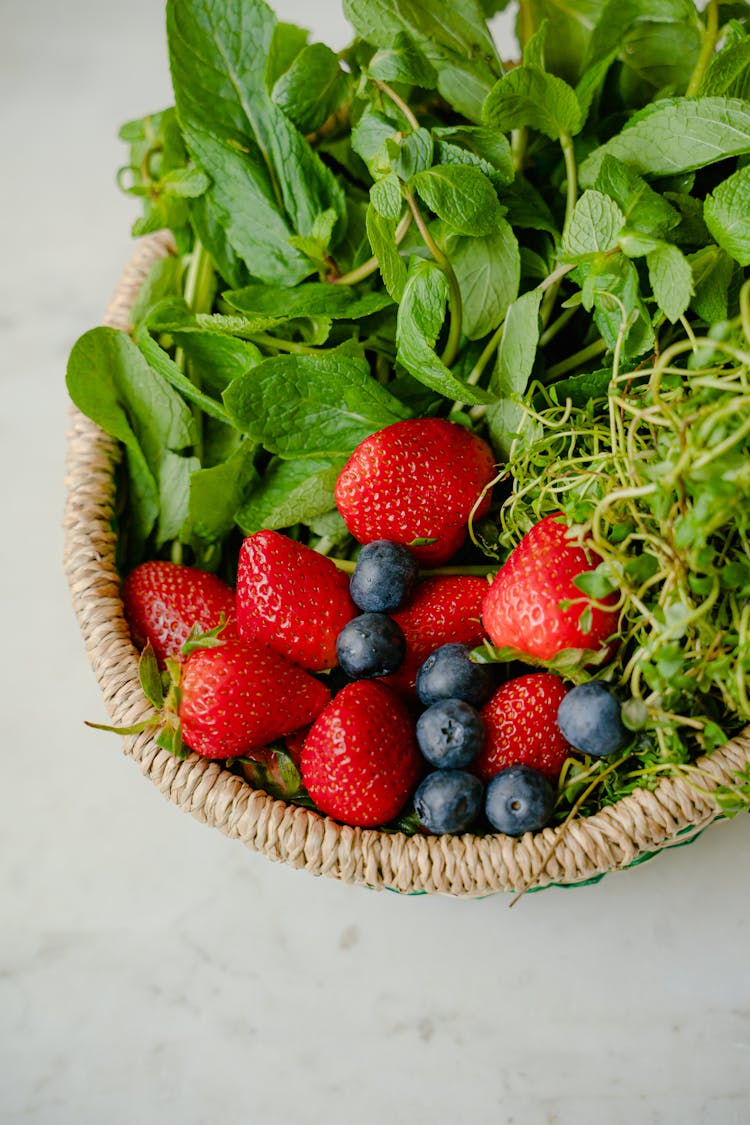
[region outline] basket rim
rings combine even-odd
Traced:
[[[458,897],[483,897],[497,892],[594,882],[608,871],[626,868],[671,846],[681,845],[723,814],[710,794],[750,761],[750,725],[726,745],[694,763],[705,772],[705,789],[701,793],[682,778],[664,778],[651,792],[640,789],[594,815],[514,839],[501,834],[446,836],[413,835],[345,826],[312,810],[285,803],[256,788],[218,763],[192,754],[181,761],[158,746],[152,731],[124,738],[124,750],[169,800],[200,820],[273,860],[350,883],[414,894],[435,893]],[[71,405],[68,437],[63,561],[74,609],[89,658],[113,725],[132,726],[153,712],[138,681],[137,655],[124,616],[116,561],[114,469],[120,458],[119,444]],[[163,231],[138,239],[102,321],[105,325],[127,331],[132,304],[152,264],[175,252],[171,233]]]

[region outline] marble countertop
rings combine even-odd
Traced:
[[[527,896],[511,911],[506,897],[469,901],[369,892],[273,864],[169,806],[109,737],[83,727],[83,719],[106,720],[73,616],[61,564],[67,398],[63,381],[67,353],[76,337],[98,321],[131,250],[129,228],[137,209],[115,187],[114,172],[125,155],[116,135],[120,123],[171,103],[160,4],[155,0],[3,1],[0,17],[0,90],[2,269],[0,273],[0,450],[3,478],[2,588],[5,643],[0,651],[4,727],[0,830],[3,923],[0,941],[0,1122],[10,1125],[211,1125],[220,1120],[299,1125],[473,1120],[474,1125],[741,1124],[750,1116],[750,984],[748,969],[750,817],[713,827],[693,845],[592,886]],[[306,24],[335,46],[347,39],[337,0],[278,0],[280,16]]]

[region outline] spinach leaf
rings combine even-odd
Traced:
[[[369,363],[346,347],[320,355],[285,355],[266,359],[246,375],[234,380],[224,394],[225,407],[234,424],[269,451],[286,458],[349,454],[361,440],[387,425],[409,416],[410,412],[371,377]]]
[[[108,327],[98,327],[84,334],[73,347],[68,362],[66,380],[70,397],[77,407],[105,431],[125,446],[130,484],[129,498],[131,547],[137,557],[150,533],[155,528],[158,545],[177,534],[187,508],[185,476],[195,463],[180,454],[192,446],[197,436],[193,416],[179,395],[155,373],[136,346],[124,332]]]
[[[188,542],[215,543],[228,533],[239,520],[238,514],[252,485],[259,479],[253,462],[257,448],[252,441],[244,440],[226,460],[214,466],[198,469],[190,475],[187,519],[182,538]]]
[[[289,460],[275,459],[254,486],[237,515],[237,521],[246,535],[262,529],[281,529],[301,523],[309,526],[311,521],[335,508],[334,488],[337,477],[344,463],[343,459],[302,458]]]

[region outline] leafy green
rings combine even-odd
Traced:
[[[236,379],[225,392],[224,399],[228,414],[235,424],[268,451],[289,458],[302,456],[343,455],[350,453],[358,443],[375,431],[409,416],[409,411],[370,377],[369,367],[362,357],[344,349],[317,355],[282,355],[265,360],[245,376]]]
[[[314,43],[303,47],[293,60],[289,68],[280,75],[272,88],[272,97],[302,133],[314,132],[345,100],[348,93],[348,81],[335,53],[322,43]]]
[[[484,104],[483,114],[485,121],[504,132],[526,126],[534,128],[554,140],[565,134],[575,134],[581,129],[584,119],[584,113],[573,89],[562,79],[533,66],[524,65],[514,69],[501,78],[493,88]]]
[[[585,186],[595,183],[603,159],[608,155],[616,157],[641,175],[666,176],[701,168],[723,159],[750,152],[750,103],[738,99],[719,97],[669,98],[656,102],[631,118],[622,131],[593,152],[580,166],[580,181]]]
[[[448,418],[487,439],[508,474],[454,562],[471,569],[501,558],[546,511],[561,510],[582,536],[592,534],[602,561],[578,586],[593,597],[615,592],[623,615],[618,647],[605,654],[565,650],[548,667],[570,679],[602,678],[617,688],[634,739],[622,761],[600,764],[572,754],[561,775],[555,819],[591,811],[669,772],[691,779],[697,753],[710,753],[749,718],[748,432],[750,216],[750,21],[747,4],[698,5],[684,0],[529,0],[519,6],[513,63],[501,62],[485,18],[506,5],[495,0],[344,0],[355,37],[341,52],[310,40],[307,31],[277,20],[264,0],[167,0],[167,40],[176,104],[122,126],[126,154],[118,183],[142,208],[133,233],[170,229],[175,250],[150,271],[131,310],[127,332],[100,329],[81,338],[70,356],[70,396],[123,447],[114,520],[123,572],[143,558],[172,558],[234,577],[239,537],[267,527],[282,531],[351,568],[358,548],[334,502],[339,469],[361,440],[392,423],[419,416]],[[274,747],[267,758],[234,766],[286,798],[308,802],[292,762]],[[728,812],[747,807],[746,778],[719,795]],[[391,826],[415,830],[411,811]]]
[[[723,181],[706,198],[704,206],[704,217],[709,230],[721,247],[742,266],[750,266],[750,166],[745,166]]]
[[[486,235],[497,229],[502,213],[495,190],[486,175],[477,168],[459,165],[436,165],[413,176],[411,184],[428,206],[458,233],[468,235]]]

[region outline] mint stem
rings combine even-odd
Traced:
[[[713,54],[718,37],[719,29],[719,5],[718,0],[709,0],[706,12],[707,21],[700,53],[686,90],[686,96],[693,96],[698,95],[705,72]]]

